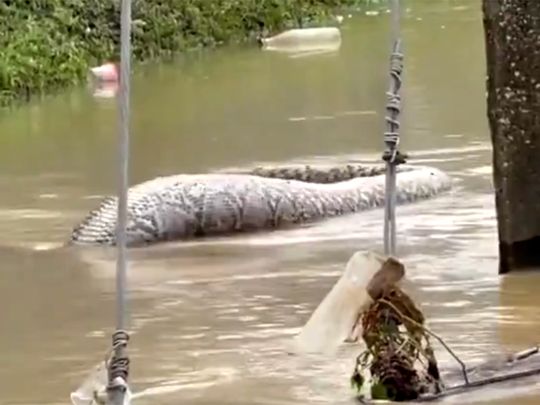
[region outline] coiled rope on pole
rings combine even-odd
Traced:
[[[127,355],[127,345],[130,335],[126,332],[127,322],[127,267],[126,236],[128,181],[129,158],[130,100],[131,54],[131,0],[122,0],[121,5],[120,70],[120,82],[118,99],[119,117],[118,141],[119,147],[118,153],[119,165],[118,194],[117,229],[117,255],[116,278],[116,292],[117,296],[116,317],[117,322],[116,329],[112,337],[113,355],[109,364],[107,393],[110,405],[124,405],[125,393],[128,389],[129,359]]]
[[[385,203],[384,236],[384,251],[386,255],[394,255],[396,248],[396,226],[395,217],[396,195],[396,166],[406,162],[406,155],[400,153],[398,148],[400,137],[399,131],[400,125],[398,118],[401,111],[401,99],[399,92],[402,82],[401,76],[403,69],[403,55],[401,50],[400,27],[400,5],[399,0],[391,0],[392,4],[392,50],[390,58],[390,80],[389,89],[387,93],[386,118],[386,130],[384,134],[385,151],[383,153],[382,158],[386,163]]]

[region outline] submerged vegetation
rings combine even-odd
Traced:
[[[367,349],[358,356],[356,365],[351,381],[358,391],[361,391],[365,382],[363,375],[367,369],[371,377],[370,385],[372,398],[396,401],[409,401],[417,399],[422,394],[430,392],[440,392],[442,384],[440,380],[438,367],[430,341],[424,327],[424,316],[407,294],[399,288],[394,286],[378,298],[370,307],[362,318],[363,339],[366,345]]]
[[[358,356],[350,383],[355,387],[360,395],[366,385],[369,385],[372,399],[397,401],[409,401],[417,399],[424,393],[440,393],[443,386],[427,329],[424,326],[424,315],[411,298],[396,284],[405,274],[405,269],[402,263],[392,258],[388,258],[369,283],[367,290],[372,300],[371,306],[362,314],[359,320],[366,349]],[[365,377],[367,373],[370,377],[368,382]]]
[[[80,82],[91,65],[118,59],[120,20],[120,0],[5,0],[0,3],[0,24],[3,28],[3,34],[0,38],[0,105],[6,105],[17,99],[27,99],[33,95],[40,94]],[[325,21],[340,7],[357,5],[362,0],[168,0],[164,1],[148,0],[133,0],[133,57],[136,62],[171,56],[178,52],[224,44],[255,40],[258,35],[272,33],[286,28],[302,26]]]

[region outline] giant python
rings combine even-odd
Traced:
[[[257,168],[252,170],[202,174],[182,174],[156,178],[131,187],[128,192],[127,246],[138,246],[158,242],[281,228],[353,213],[382,206],[385,199],[385,167],[380,165],[347,165],[335,167],[322,167],[305,166],[297,167]],[[397,167],[396,184],[396,198],[398,205],[433,197],[451,188],[451,180],[448,175],[436,168],[421,166],[402,165]],[[98,208],[90,212],[72,231],[70,243],[87,244],[115,245],[117,209],[117,197],[106,197]]]

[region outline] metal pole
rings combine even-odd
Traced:
[[[400,101],[399,90],[401,86],[401,81],[402,61],[400,33],[400,7],[399,0],[392,0],[392,20],[391,47],[392,51],[390,63],[390,81],[388,97],[385,138],[386,150],[383,158],[386,162],[385,200],[384,237],[384,251],[386,255],[394,255],[396,250],[396,220],[395,216],[396,198],[396,168],[399,163],[399,156],[397,147],[399,143],[399,124],[398,117],[400,110]]]
[[[126,234],[127,217],[129,158],[129,126],[131,61],[131,0],[122,0],[121,7],[120,70],[120,82],[118,100],[119,116],[118,143],[119,147],[118,154],[119,168],[117,224],[116,234],[117,252],[116,281],[117,295],[116,316],[117,324],[113,339],[114,352],[109,371],[108,397],[110,404],[123,405],[127,387],[127,379],[129,360],[126,353],[126,347],[129,336],[125,330],[127,326],[127,269]],[[121,384],[116,381],[117,376],[122,378]]]
[[[116,279],[117,287],[117,329],[124,330],[126,326],[126,266],[127,268],[126,245],[127,203],[129,159],[129,132],[130,126],[129,122],[130,118],[129,114],[130,104],[130,86],[131,24],[131,0],[122,0],[121,21],[121,51],[119,95],[118,99],[119,107],[119,149],[118,153],[119,165],[117,226],[117,275]]]
[[[384,254],[392,256],[395,254],[396,244],[396,235],[395,212],[396,199],[395,194],[392,190],[395,190],[396,186],[396,167],[391,163],[387,162],[386,167],[386,182],[385,186],[386,190],[385,214],[384,233]]]

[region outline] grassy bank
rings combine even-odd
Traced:
[[[84,79],[90,66],[111,59],[118,59],[120,0],[3,0],[0,4],[0,26],[4,28],[0,40],[0,105],[8,105],[17,100],[22,100],[79,83]],[[167,57],[187,50],[255,39],[260,32],[272,33],[287,28],[323,21],[340,7],[358,4],[358,0],[162,0],[133,0],[133,56],[135,61],[145,61]]]

